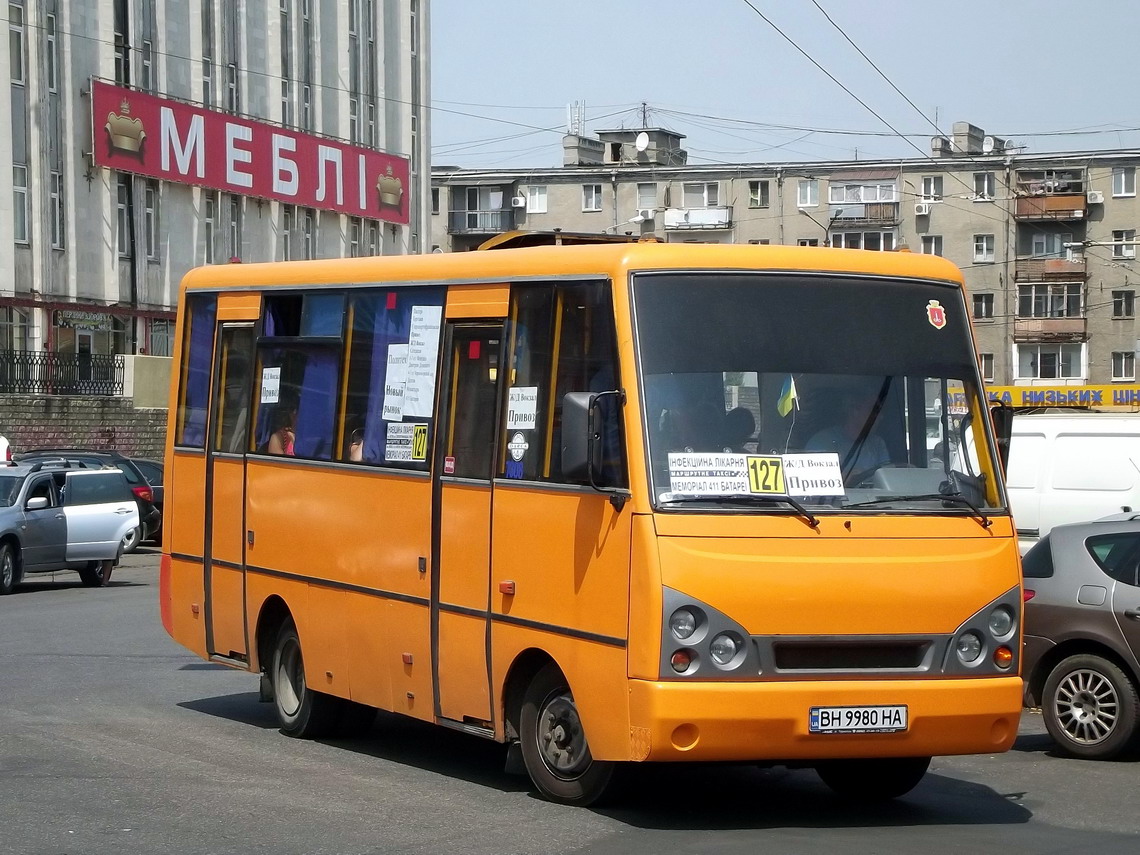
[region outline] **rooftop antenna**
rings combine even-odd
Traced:
[[[643,129],[648,127],[647,112],[647,102],[641,102],[642,125]]]

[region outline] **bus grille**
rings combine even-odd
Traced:
[[[778,642],[773,645],[774,660],[777,669],[799,671],[845,671],[899,669],[918,669],[923,665],[930,643],[917,641],[904,643],[870,642],[823,643],[819,642]]]

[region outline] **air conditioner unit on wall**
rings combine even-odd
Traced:
[[[1103,191],[1097,191],[1091,190],[1087,192],[1087,204],[1104,204],[1104,195]]]
[[[638,216],[642,218],[642,220],[650,220],[654,219],[655,209],[651,208],[645,209],[638,209]]]
[[[926,216],[930,214],[931,204],[927,202],[919,202],[915,204],[915,216]]]
[[[527,200],[525,196],[514,196],[511,200],[511,204],[513,208],[526,208]]]

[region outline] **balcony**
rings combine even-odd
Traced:
[[[1017,196],[1014,217],[1021,220],[1069,221],[1086,219],[1087,211],[1087,199],[1085,194],[1083,192],[1033,196]]]
[[[13,394],[97,396],[122,396],[124,392],[124,359],[123,355],[82,354],[30,351],[0,351],[0,393]]]
[[[876,202],[874,203],[846,203],[829,205],[829,221],[837,227],[842,226],[870,226],[897,225],[899,221],[899,204],[895,202]]]
[[[1083,317],[1069,317],[1067,318],[1014,318],[1013,340],[1018,343],[1039,342],[1072,342],[1087,340],[1087,319]]]
[[[1037,282],[1084,281],[1088,275],[1084,256],[1070,258],[1020,257],[1015,260],[1015,282]]]
[[[665,229],[682,230],[695,230],[726,229],[732,226],[732,206],[712,206],[697,208],[669,208],[664,211],[664,225]]]
[[[512,230],[514,226],[514,212],[512,208],[493,210],[461,210],[448,212],[448,233],[453,235],[466,234],[497,234]]]

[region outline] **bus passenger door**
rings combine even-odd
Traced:
[[[252,323],[220,323],[215,354],[213,397],[207,436],[207,456],[205,540],[205,621],[207,650],[209,654],[246,661],[248,656],[245,611],[245,543],[246,453],[248,446],[254,328]]]
[[[502,381],[498,370],[503,331],[499,323],[448,323],[434,471],[431,619],[436,716],[454,721],[489,726],[491,715],[489,660],[489,604],[492,488],[499,392]]]

